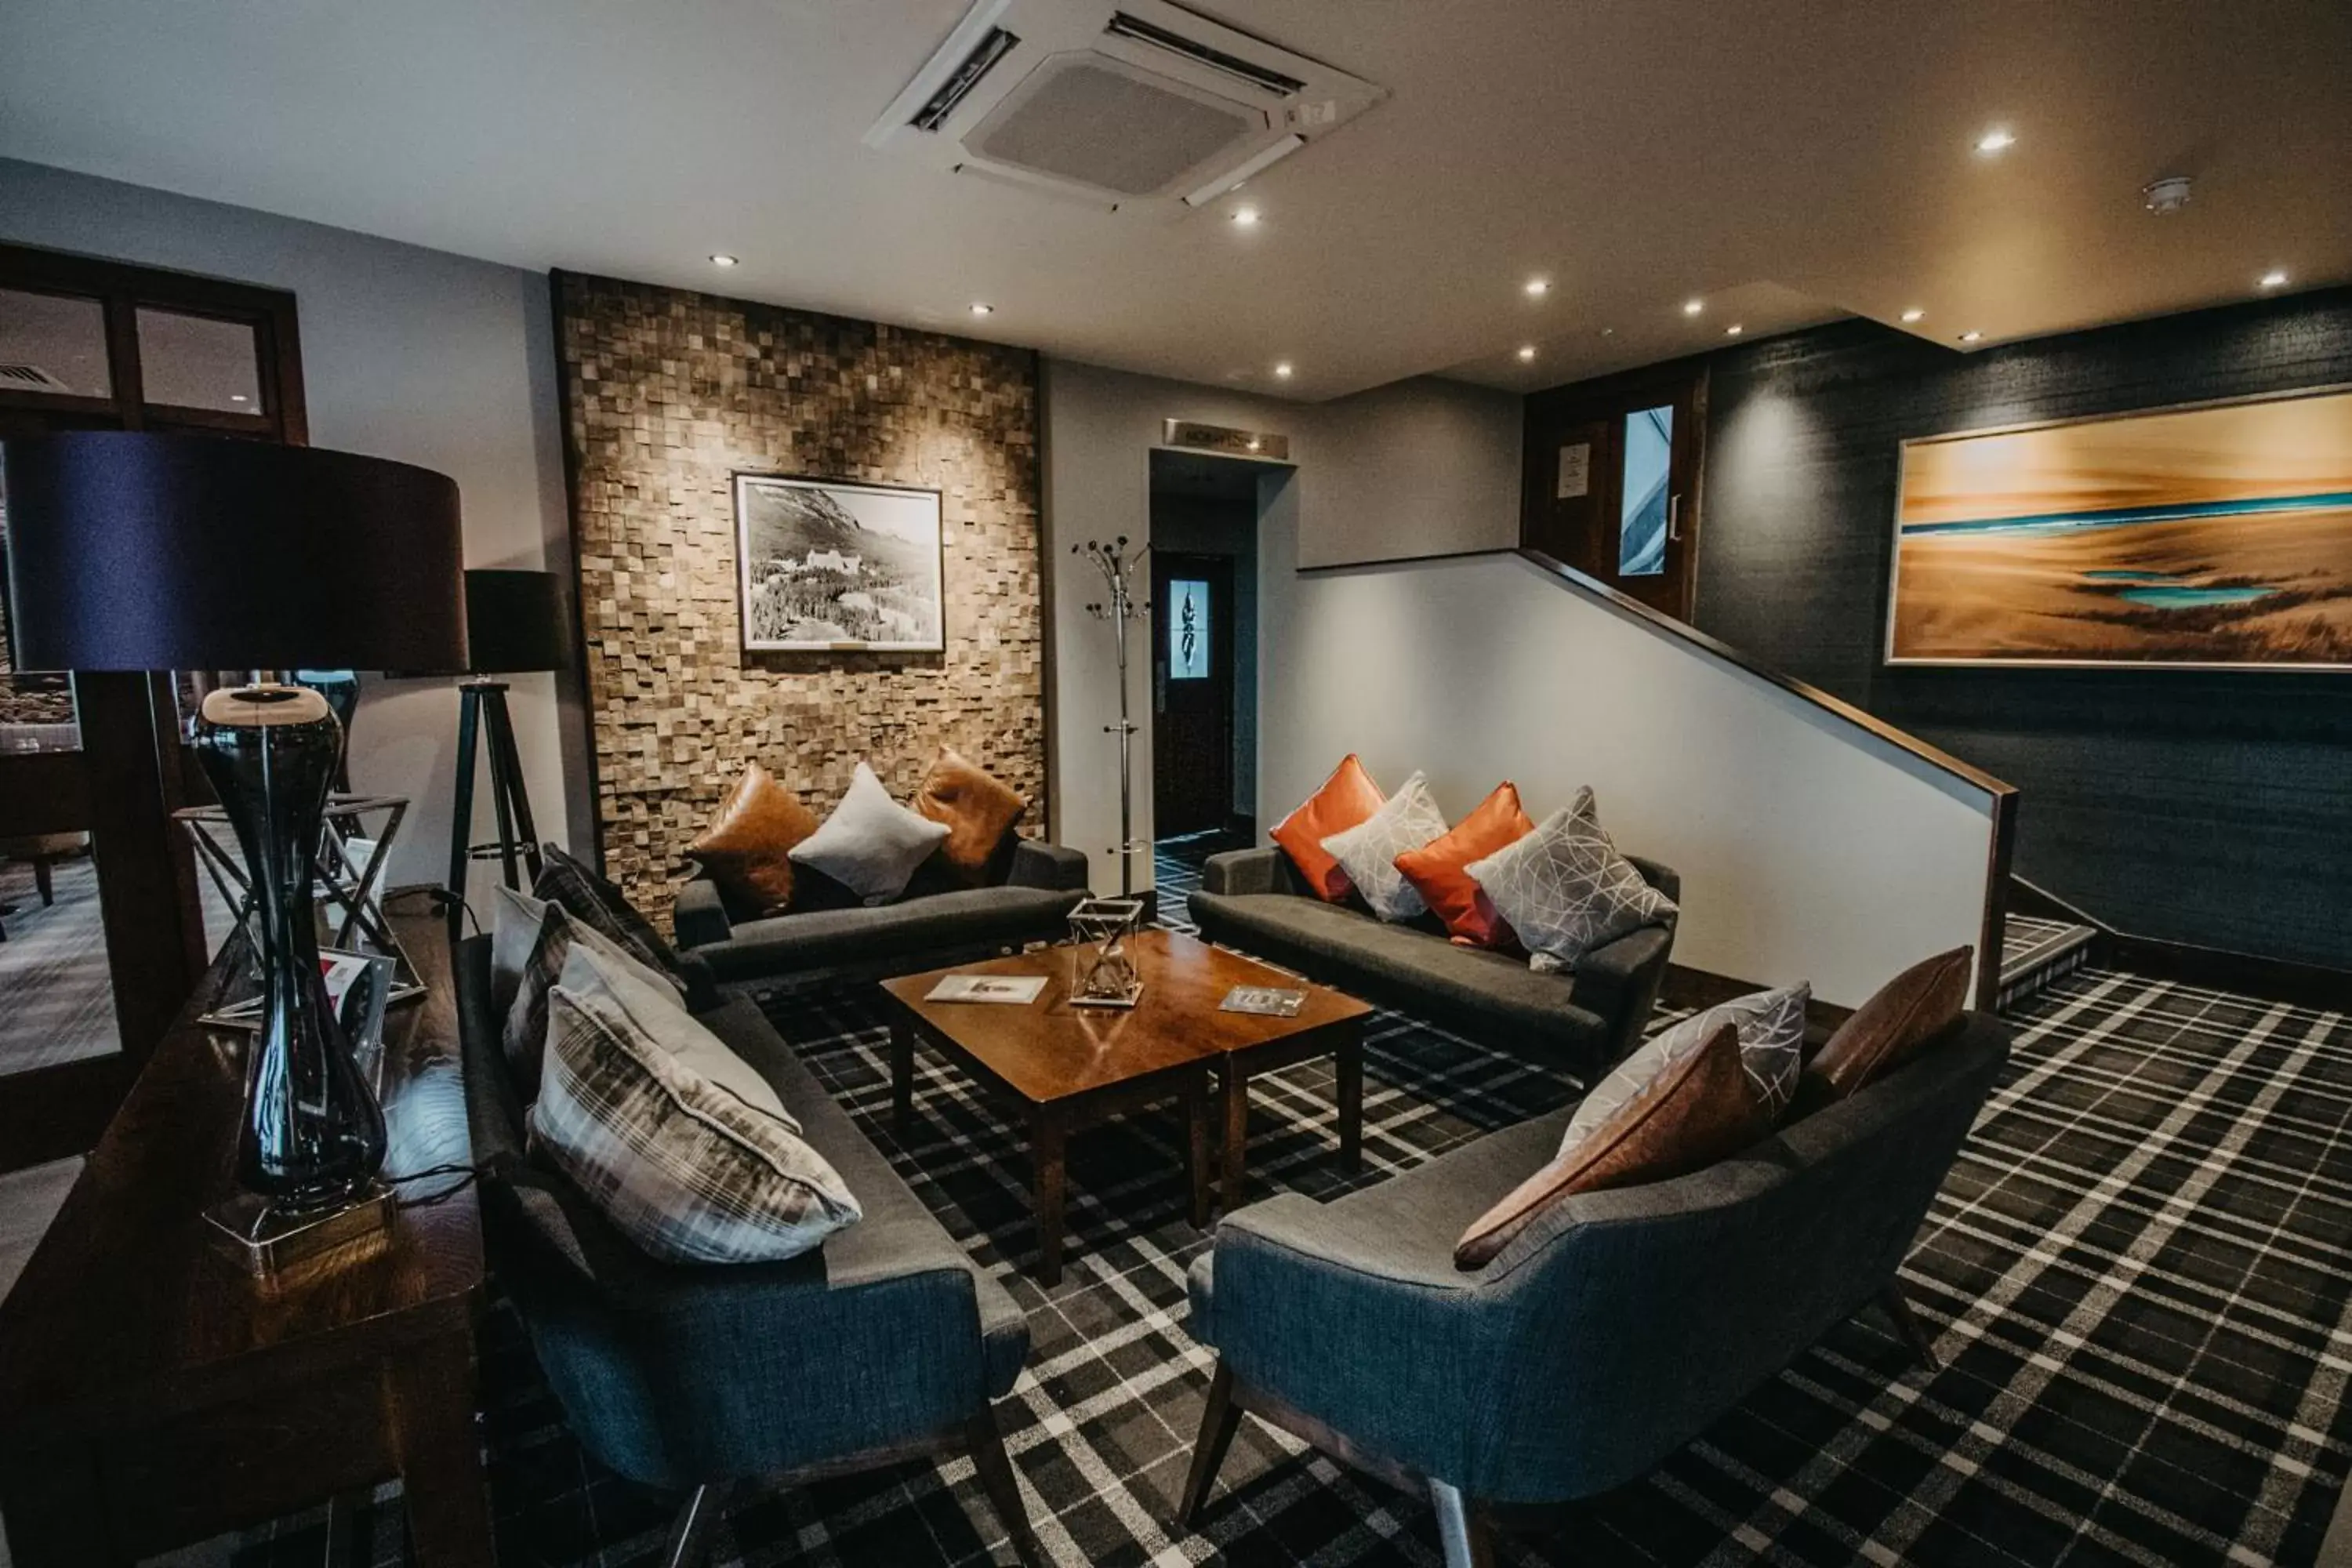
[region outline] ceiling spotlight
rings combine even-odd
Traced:
[[[1696,316],[1704,310],[1704,300],[1695,297],[1685,301],[1682,307],[1683,313],[1688,316]]]
[[[1913,307],[1901,311],[1900,319],[1905,324],[1916,323],[1923,319],[1926,313],[1922,308]]]
[[[1726,329],[1726,336],[1736,337],[1744,332],[1744,325],[1738,323],[1733,323]]]
[[[1282,379],[1287,379],[1291,377],[1295,369],[1290,362],[1278,362],[1274,367],[1274,373],[1276,377]]]
[[[2157,179],[2141,188],[2146,210],[2158,216],[2169,216],[2181,211],[2190,201],[2192,182],[2185,176],[2168,176]]]
[[[1614,337],[1615,330],[1610,327],[1605,327],[1600,330],[1599,335],[1605,339]]]
[[[1524,286],[1524,292],[1531,298],[1540,298],[1549,291],[1551,285],[1547,278],[1536,277],[1528,280]]]
[[[1958,342],[1965,343],[1973,343],[1980,341],[1983,335],[1980,331],[1969,330],[1958,334]]]
[[[983,317],[992,314],[994,309],[992,305],[983,302],[975,301],[970,307],[970,312],[975,317]]]
[[[2289,275],[2285,270],[2279,268],[2273,268],[2263,275],[2258,280],[2258,287],[2266,289],[2281,288],[2290,282]]]
[[[712,253],[709,258],[712,265],[724,268],[733,268],[739,264],[739,258],[733,255],[722,253]]]
[[[1995,127],[1984,132],[1974,142],[1975,151],[1979,154],[1989,156],[1997,154],[2012,146],[2017,140],[2013,132],[2005,128]]]
[[[1256,226],[1260,216],[1258,210],[1252,206],[1242,206],[1234,209],[1230,216],[1230,220],[1235,226],[1249,227]]]
[[[1520,347],[1517,352],[1517,357],[1522,362],[1532,362],[1537,356],[1538,350],[1534,344],[1527,344]]]

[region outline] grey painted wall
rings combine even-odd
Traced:
[[[414,462],[451,475],[460,486],[468,566],[551,569],[571,579],[548,279],[538,274],[242,208],[0,159],[0,239],[287,289],[297,296],[309,424],[312,444]],[[370,679],[352,729],[352,775],[358,787],[410,795],[413,804],[388,871],[393,883],[439,882],[446,876],[458,705],[451,681]],[[510,677],[518,741],[541,837],[583,847],[592,822],[584,720],[575,691],[560,706],[555,676]],[[485,769],[478,790],[478,839],[494,834]],[[477,867],[476,889],[486,890],[496,868]]]
[[[2352,382],[2352,291],[2336,290],[2062,336],[1963,356],[1865,322],[1844,323],[1712,355],[1711,424],[1695,616],[1700,626],[1767,662],[1822,686],[2021,786],[2021,794],[2017,872],[2126,931],[2352,969],[2352,676],[2321,673],[1890,668],[1881,662],[1899,441],[1931,434]]]

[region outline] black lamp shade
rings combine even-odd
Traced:
[[[109,670],[455,668],[466,663],[466,622],[457,486],[446,476],[410,465],[349,453],[194,435],[87,431],[8,440],[4,453],[11,616],[17,668]]]
[[[464,668],[480,674],[558,670],[571,662],[556,575],[552,573],[520,570],[468,570],[464,573],[469,653]]]

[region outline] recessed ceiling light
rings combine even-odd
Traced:
[[[245,403],[249,401],[248,395],[242,394],[232,394],[229,400],[236,403]]]
[[[1605,327],[1600,330],[1600,336],[1605,339],[1614,337],[1615,330],[1610,327]]]
[[[739,258],[733,255],[722,253],[712,253],[709,258],[712,264],[722,268],[732,268],[739,264]]]
[[[1734,323],[1726,328],[1726,335],[1735,337],[1740,335],[1744,331],[1744,325],[1738,323]]]
[[[1683,313],[1688,316],[1696,316],[1704,310],[1704,300],[1698,298],[1692,298],[1685,302],[1682,307]]]
[[[1974,142],[1975,151],[1981,155],[1992,155],[2000,153],[2013,145],[2018,138],[2007,128],[1997,127],[1986,131]]]
[[[1900,320],[1906,323],[1915,323],[1924,319],[1926,312],[1922,308],[1913,307],[1901,311]]]
[[[1260,217],[1258,210],[1253,206],[1241,206],[1234,209],[1230,216],[1230,220],[1235,226],[1249,227],[1256,226]]]
[[[1286,379],[1290,378],[1294,372],[1294,366],[1287,361],[1277,363],[1274,367],[1274,374],[1277,378]]]
[[[975,301],[970,307],[970,312],[976,317],[983,317],[992,314],[994,309],[992,305],[983,302]]]
[[[1529,279],[1523,287],[1526,294],[1533,298],[1542,297],[1549,291],[1551,285],[1548,279],[1540,277]]]
[[[2258,281],[2258,286],[2266,289],[2283,287],[2290,281],[2289,274],[2284,269],[2273,268],[2262,275]]]
[[[1532,362],[1537,356],[1538,350],[1534,344],[1522,345],[1517,352],[1517,357],[1523,362]]]
[[[1965,343],[1972,343],[1980,341],[1983,335],[1980,331],[1969,330],[1958,334],[1958,341]]]

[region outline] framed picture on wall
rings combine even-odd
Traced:
[[[1934,437],[1903,444],[1886,654],[1889,664],[2119,666],[2204,668],[2352,668],[2352,389],[2333,389]]]
[[[734,476],[741,642],[745,651],[944,651],[941,493],[928,489],[749,473]]]

